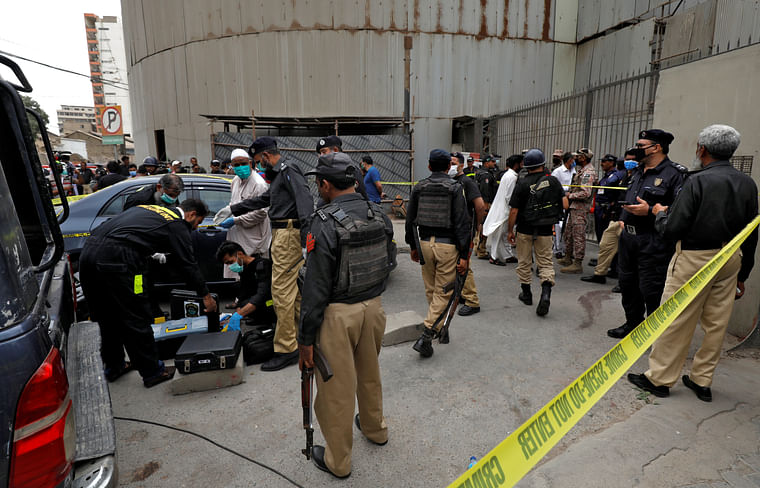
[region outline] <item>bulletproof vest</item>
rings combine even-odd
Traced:
[[[560,219],[560,204],[553,195],[548,175],[541,178],[530,188],[530,192],[527,203],[524,210],[524,218],[526,222],[534,226],[554,225]]]
[[[452,226],[452,206],[454,190],[456,186],[462,186],[458,182],[450,178],[437,180],[425,179],[418,184],[418,189],[419,195],[417,213],[415,224],[420,226],[443,229],[450,229]]]
[[[355,220],[336,205],[329,204],[316,212],[324,219],[323,214],[330,215],[337,223],[336,228],[339,252],[338,261],[338,271],[333,290],[333,296],[352,296],[366,292],[384,282],[390,273],[390,263],[388,251],[388,244],[385,223],[379,210],[373,210],[368,201],[367,220]]]

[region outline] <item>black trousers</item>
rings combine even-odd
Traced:
[[[595,233],[597,237],[598,244],[601,240],[601,238],[603,233],[607,228],[611,220],[611,217],[609,212],[609,208],[605,205],[597,203],[594,211],[595,229]]]
[[[664,240],[654,232],[635,235],[631,234],[624,230],[621,234],[619,243],[618,256],[619,285],[621,289],[622,303],[626,317],[626,323],[630,326],[637,325],[644,320],[645,316],[651,314],[660,304],[666,277],[668,264],[674,252],[674,244]]]
[[[157,374],[161,368],[151,326],[152,322],[151,306],[144,285],[140,286],[141,279],[139,257],[135,252],[123,246],[113,246],[104,243],[85,247],[80,258],[80,280],[91,314],[91,318],[99,324],[101,336],[101,356],[107,369],[117,370],[122,367],[125,357],[125,348],[133,365],[144,378]]]

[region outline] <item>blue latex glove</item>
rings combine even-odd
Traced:
[[[234,218],[235,217],[230,217],[221,222],[220,226],[226,229],[228,229],[235,225]]]
[[[240,322],[242,318],[242,316],[236,312],[230,317],[226,330],[235,330],[239,331],[240,329]]]

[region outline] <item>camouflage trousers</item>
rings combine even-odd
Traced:
[[[589,213],[587,209],[570,209],[566,225],[563,231],[566,255],[575,259],[581,260],[585,257],[586,237],[586,230],[587,220]]]

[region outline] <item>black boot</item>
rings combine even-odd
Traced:
[[[413,346],[413,349],[419,353],[422,357],[427,358],[432,356],[434,351],[432,346],[432,342],[433,334],[432,330],[426,327],[420,337]]]
[[[548,313],[550,304],[551,291],[552,285],[550,282],[546,281],[542,283],[542,291],[539,303],[537,307],[536,312],[538,316],[544,316]]]
[[[530,284],[521,284],[522,290],[518,297],[518,299],[527,305],[532,305],[532,294]]]

